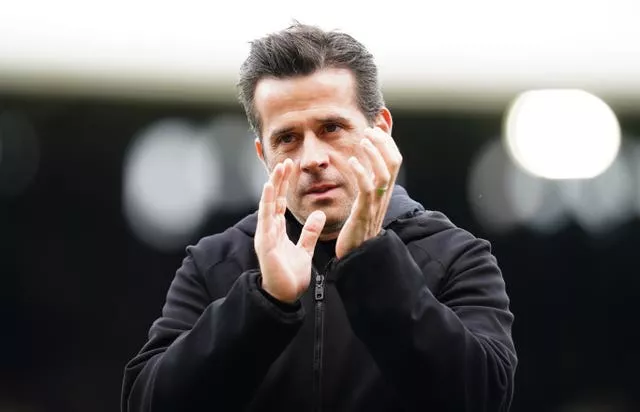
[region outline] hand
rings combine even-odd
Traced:
[[[292,243],[287,234],[285,221],[286,199],[290,176],[293,169],[293,162],[289,158],[283,163],[279,163],[273,170],[269,179],[264,185],[259,207],[256,234],[254,240],[254,245],[259,262],[262,276],[262,288],[268,293],[282,302],[294,303],[309,286],[311,274],[311,267],[315,246],[325,224],[326,216],[322,211],[314,211],[306,220],[297,244]]]
[[[349,162],[357,180],[358,192],[350,214],[339,234],[336,245],[336,257],[339,259],[367,240],[378,235],[382,228],[382,223],[388,207],[392,192],[402,161],[402,157],[392,137],[377,127],[373,129],[369,128],[365,129],[365,138],[362,139],[361,144],[373,170],[369,173],[356,157],[350,157]]]

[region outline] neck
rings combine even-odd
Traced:
[[[319,241],[329,241],[334,240],[338,238],[340,232],[338,230],[337,232],[323,233],[319,236]]]
[[[318,239],[320,241],[329,241],[337,239],[343,226],[345,222],[338,222],[340,223],[325,224],[325,225]],[[296,215],[287,208],[287,214],[294,219],[296,220],[301,229],[304,225],[305,221]]]

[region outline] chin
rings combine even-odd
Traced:
[[[351,207],[344,202],[333,200],[326,201],[306,202],[299,204],[300,208],[295,208],[300,212],[290,209],[295,216],[298,216],[298,221],[302,220],[299,217],[303,218],[302,224],[313,211],[319,210],[325,213],[326,218],[325,229],[332,228],[337,231],[341,229],[349,215]]]
[[[345,221],[341,219],[337,219],[335,220],[331,219],[326,222],[322,232],[323,235],[328,235],[335,234],[336,237],[344,225]]]
[[[320,207],[319,210],[321,210],[325,213],[326,219],[325,228],[339,231],[342,227],[349,215],[342,208],[334,206],[332,207]]]

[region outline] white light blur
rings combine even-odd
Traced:
[[[453,99],[460,103],[476,100],[477,105],[486,104],[485,94],[506,97],[517,91],[551,82],[597,88],[610,94],[637,95],[640,90],[640,58],[640,27],[636,21],[640,5],[634,0],[539,0],[535,2],[516,2],[505,0],[424,1],[417,10],[414,0],[395,0],[392,7],[380,2],[364,7],[358,2],[326,0],[320,5],[291,0],[225,2],[224,7],[213,1],[188,0],[173,2],[114,0],[102,3],[73,0],[44,1],[22,0],[4,4],[0,17],[0,80],[5,79],[4,87],[27,89],[46,84],[59,90],[91,90],[95,93],[170,93],[177,91],[195,98],[221,96],[220,88],[212,89],[211,84],[223,84],[230,99],[239,66],[246,55],[249,40],[287,26],[294,19],[332,29],[346,30],[366,44],[375,55],[386,90],[390,96],[420,92],[421,99]],[[408,99],[396,98],[394,102],[401,103]]]
[[[572,220],[578,224],[588,233],[596,237],[609,234],[633,219],[640,210],[640,147],[636,142],[624,141],[620,153],[612,165],[602,174],[592,179],[560,180],[551,180],[537,177],[524,172],[513,164],[498,141],[494,140],[486,144],[479,152],[470,169],[468,198],[475,216],[490,232],[503,233],[519,227],[526,227],[538,233],[549,235],[561,230]]]
[[[635,196],[633,185],[633,178],[626,156],[621,154],[604,173],[593,179],[587,180],[570,180],[558,182],[566,209],[570,211],[577,223],[581,225],[584,230],[595,235],[605,234],[614,231],[622,224],[630,220],[634,214],[634,204]]]
[[[569,221],[563,205],[556,193],[553,181],[539,178],[526,173],[514,165],[505,150],[499,139],[488,141],[479,152],[470,169],[468,188],[468,197],[472,210],[479,222],[490,231],[496,233],[504,233],[519,227],[526,226],[537,232],[546,233],[556,232]]]
[[[633,185],[632,189],[634,193],[635,197],[635,208],[637,216],[640,217],[640,143],[639,139],[634,141],[630,141],[629,148],[628,164],[632,172],[633,180]]]
[[[484,145],[479,151],[470,168],[467,186],[467,194],[472,211],[480,223],[489,230],[496,233],[503,233],[509,230],[518,223],[518,216],[507,196],[505,189],[505,181],[509,164],[509,160],[502,147],[497,140],[492,140]]]
[[[249,183],[249,188],[253,201],[256,206],[260,199],[264,184],[269,176],[266,167],[262,161],[260,161],[255,150],[255,146],[252,146],[251,149],[247,148],[243,153],[242,160],[243,164],[248,165],[245,175]]]
[[[572,89],[560,89],[556,90],[536,90],[523,93],[517,97],[507,113],[505,124],[505,142],[510,154],[518,165],[528,172],[538,176],[550,179],[586,179],[595,177],[602,173],[611,165],[619,150],[621,138],[619,125],[616,116],[606,103],[594,95],[582,90]]]
[[[238,114],[217,115],[207,128],[207,132],[217,143],[219,150],[225,155],[221,158],[224,178],[221,189],[224,195],[217,207],[219,210],[234,211],[253,208],[257,207],[263,185],[267,178],[266,170],[256,153],[254,143],[255,135],[251,132],[245,116]]]
[[[130,226],[139,239],[151,246],[163,251],[169,251],[181,248],[194,236],[207,217],[209,212],[222,197],[219,192],[222,176],[218,151],[213,141],[199,130],[180,120],[164,120],[150,126],[136,136],[126,156],[124,168],[124,184],[123,207]]]
[[[546,234],[552,234],[560,230],[569,222],[569,218],[558,192],[559,192],[555,181],[540,178],[524,172],[509,160],[509,166],[506,170],[506,196],[518,217],[518,222],[539,233]]]
[[[593,237],[606,236],[633,219],[640,210],[640,144],[625,140],[622,145],[622,149],[611,166],[602,174],[592,179],[552,180],[538,177],[524,172],[513,163],[498,140],[491,140],[480,150],[470,169],[468,192],[468,198],[475,217],[491,233],[504,233],[520,227],[526,227],[533,231],[546,235],[553,235],[573,220]]]

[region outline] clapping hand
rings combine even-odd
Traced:
[[[262,277],[262,288],[268,293],[280,301],[291,303],[295,302],[304,292],[308,287],[310,282],[312,258],[316,244],[326,221],[326,215],[321,211],[315,211],[309,215],[304,225],[298,243],[294,244],[289,238],[286,232],[285,212],[286,208],[286,196],[289,184],[289,178],[293,170],[293,162],[288,159],[275,166],[268,181],[264,185],[258,212],[258,220],[254,244],[260,265]]]
[[[336,257],[341,258],[367,240],[378,235],[381,231],[383,222],[390,200],[393,186],[399,172],[402,161],[402,157],[399,150],[392,137],[377,127],[365,129],[365,136],[360,143],[371,165],[371,172],[367,171],[360,161],[355,157],[349,158],[349,163],[356,178],[359,190],[349,216],[339,234],[336,245]]]

